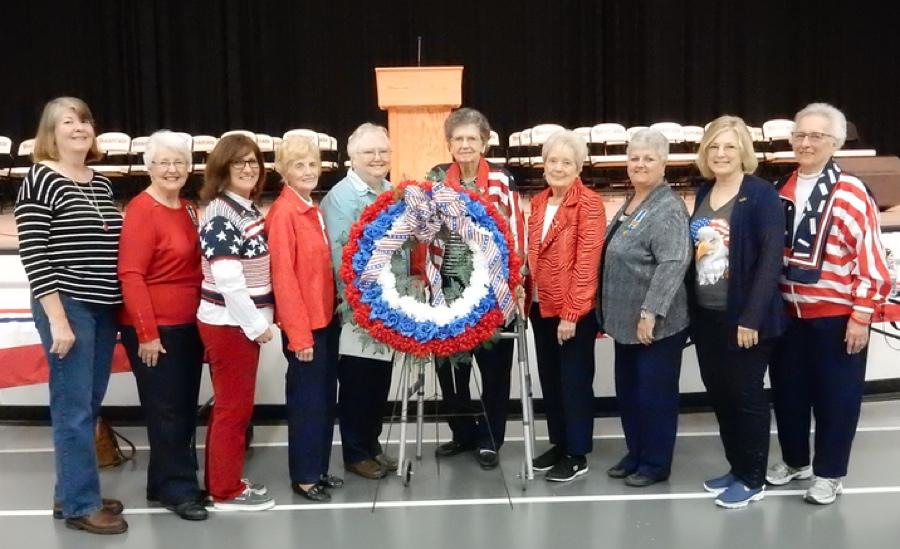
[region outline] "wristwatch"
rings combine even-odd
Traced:
[[[655,314],[649,311],[642,309],[640,312],[640,318],[643,319],[655,319]]]

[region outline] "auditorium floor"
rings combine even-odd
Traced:
[[[370,548],[547,548],[618,547],[632,549],[655,547],[674,548],[886,548],[895,547],[900,533],[900,401],[865,403],[845,492],[833,506],[817,507],[801,501],[805,482],[767,491],[766,499],[743,510],[719,510],[701,486],[703,478],[724,472],[725,465],[713,418],[708,414],[682,414],[672,479],[645,489],[630,488],[604,474],[625,450],[617,418],[597,420],[594,452],[589,456],[590,474],[568,484],[548,483],[539,475],[523,489],[517,476],[522,460],[521,430],[511,422],[509,443],[502,450],[502,470],[482,471],[469,454],[441,460],[439,476],[433,455],[435,426],[426,423],[425,454],[407,488],[393,475],[379,483],[350,476],[329,505],[312,505],[290,491],[286,473],[287,455],[285,427],[257,427],[253,450],[247,462],[247,476],[268,485],[278,504],[275,510],[259,513],[213,513],[206,523],[184,522],[165,510],[149,506],[143,498],[147,453],[144,445],[135,462],[101,473],[104,495],[123,499],[131,530],[125,535],[105,538],[72,531],[50,517],[49,506],[53,482],[53,458],[48,427],[0,426],[0,549],[94,548],[98,547],[222,549],[234,547],[295,548],[365,547]],[[142,428],[124,428],[126,434],[142,446],[146,439]],[[332,472],[343,476],[337,444],[332,457]],[[542,421],[538,421],[537,451],[546,448]],[[773,460],[778,448],[773,435]],[[388,451],[396,456],[395,444]],[[373,511],[376,488],[378,502]]]

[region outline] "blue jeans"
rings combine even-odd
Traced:
[[[683,347],[687,337],[687,329],[654,342],[649,345],[615,343],[615,386],[628,453],[619,464],[623,468],[656,479],[665,479],[669,476],[676,437],[679,406],[679,380]]]
[[[63,515],[68,518],[84,516],[102,508],[94,436],[95,425],[108,383],[117,330],[115,306],[91,304],[79,301],[60,293],[60,298],[71,328],[76,338],[74,345],[63,359],[49,353],[52,343],[49,320],[41,304],[32,299],[33,316],[49,365],[50,410],[53,434],[57,477],[54,498],[62,507]]]

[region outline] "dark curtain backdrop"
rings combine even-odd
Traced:
[[[225,0],[214,1],[72,0],[64,2],[14,1],[1,4],[0,132],[18,141],[33,134],[42,103],[58,95],[77,95],[89,101],[101,131],[124,131],[134,136],[162,128],[217,135],[235,127],[277,135],[290,128],[309,127],[337,136],[343,148],[348,133],[365,120],[386,121],[386,115],[377,108],[373,67],[416,64],[416,36],[423,36],[423,64],[464,64],[464,104],[483,110],[501,135],[546,121],[573,127],[609,121],[632,125],[664,120],[701,125],[722,113],[739,114],[755,126],[772,117],[789,117],[810,100],[832,101],[856,123],[864,140],[883,152],[900,153],[900,38],[897,2],[701,1],[697,0],[639,1],[563,0],[539,2],[384,0],[380,2]]]

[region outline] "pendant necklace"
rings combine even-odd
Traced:
[[[97,198],[95,194],[93,186],[91,182],[88,183],[90,190],[91,199],[88,196],[77,182],[72,181],[76,188],[83,197],[94,209],[101,221],[103,230],[107,232],[109,231],[109,227],[97,203]]]

